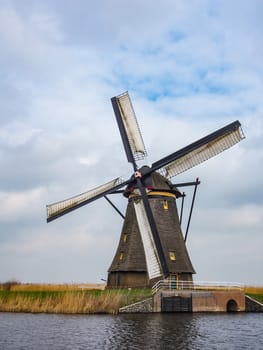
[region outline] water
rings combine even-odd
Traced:
[[[111,316],[107,315],[75,315],[21,314],[0,313],[0,350],[18,350],[73,349],[126,349],[182,349],[186,350],[205,349],[239,349],[263,350],[263,314],[249,314],[245,313],[229,314],[131,314]]]

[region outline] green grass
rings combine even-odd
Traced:
[[[246,293],[246,295],[247,295],[263,304],[263,294]]]

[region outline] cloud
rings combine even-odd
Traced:
[[[26,220],[30,221],[30,217],[34,216],[39,206],[39,199],[43,196],[44,188],[35,188],[32,190],[20,192],[0,192],[0,199],[3,205],[0,215],[0,222],[12,222],[19,221],[26,216]]]

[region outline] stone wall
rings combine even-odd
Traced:
[[[250,297],[244,295],[244,293],[240,291],[172,291],[163,291],[154,295],[155,297],[120,308],[119,313],[143,313],[162,312],[162,302],[163,298],[180,297],[192,297],[192,312],[223,312],[232,311],[243,312],[241,311],[250,312],[263,312],[263,305]],[[226,310],[229,303],[233,302],[236,306],[236,310]]]
[[[248,296],[246,296],[245,301],[246,312],[263,312],[263,304],[260,303],[252,298]]]
[[[149,299],[129,305],[123,307],[119,309],[119,313],[149,313],[153,312],[152,299],[153,298],[149,298]]]

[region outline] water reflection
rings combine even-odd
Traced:
[[[0,349],[10,350],[25,349],[29,350],[60,349],[157,349],[182,349],[186,350],[205,349],[262,349],[263,340],[262,325],[262,314],[136,314],[112,316],[106,315],[87,315],[83,316],[51,315],[40,314],[36,315],[28,314],[20,314],[0,313]]]
[[[123,348],[138,349],[163,349],[165,345],[165,349],[193,349],[192,339],[197,335],[196,330],[195,321],[191,314],[174,315],[170,314],[162,314],[152,315],[146,314],[144,315],[122,315],[118,318],[118,322],[114,321],[114,327],[109,330],[108,338],[109,338],[111,344],[121,344]],[[101,344],[104,346],[107,344]]]

